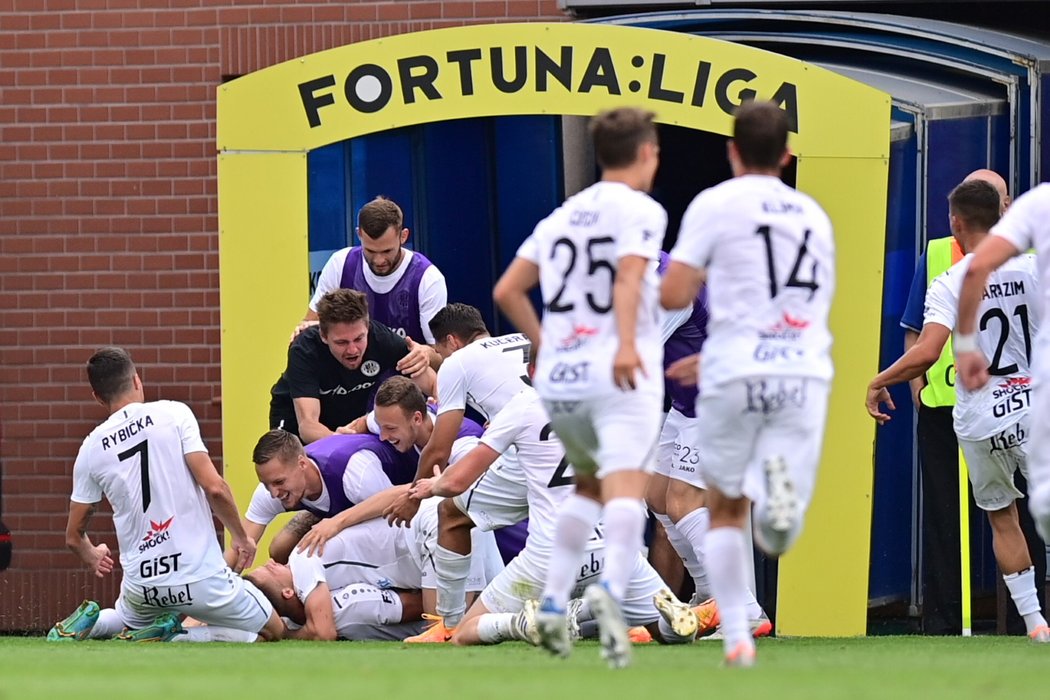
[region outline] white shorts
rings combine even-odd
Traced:
[[[366,583],[381,589],[419,590],[421,586],[421,563],[418,551],[414,544],[415,535],[411,528],[391,527],[384,518],[376,518],[345,529],[325,543],[322,559],[324,563],[324,577],[331,591],[355,583]]]
[[[115,608],[126,626],[133,629],[148,627],[162,613],[186,614],[209,625],[236,629],[256,634],[264,628],[273,611],[272,603],[250,582],[227,568],[206,579],[184,584],[155,586],[123,581]]]
[[[662,394],[636,392],[619,392],[599,399],[576,401],[550,400],[544,399],[543,403],[551,419],[554,431],[564,445],[567,457],[577,473],[596,474],[600,478],[617,471],[633,470],[654,471],[656,463],[656,448],[661,429],[662,411]]]
[[[687,483],[699,489],[707,489],[700,471],[698,418],[690,418],[675,409],[671,408],[664,422],[658,442],[656,467],[654,473]]]
[[[828,382],[811,378],[773,377],[754,377],[703,387],[697,413],[704,418],[698,424],[698,443],[703,446],[700,463],[706,483],[731,498],[748,497],[759,507],[765,502],[766,489],[764,465],[769,458],[780,457],[787,463],[789,474],[804,512],[811,500],[822,449],[829,390]]]
[[[1028,476],[1027,460],[1028,438],[1031,434],[1029,417],[1026,413],[1015,425],[996,435],[979,441],[972,441],[960,438],[959,443],[965,457],[970,482],[972,486],[975,503],[983,510],[994,511],[1008,507],[1013,501],[1025,497],[1015,486],[1014,475],[1018,469],[1027,480]]]
[[[548,558],[533,555],[527,547],[514,559],[505,568],[481,594],[480,599],[489,612],[498,613],[504,612],[515,613],[523,608],[525,601],[541,597],[547,573]],[[621,609],[629,626],[647,625],[658,620],[659,614],[654,605],[653,597],[667,586],[644,558],[638,553]],[[603,542],[593,541],[587,544],[587,551],[580,565],[575,586],[571,595],[574,598],[582,597],[585,587],[599,581],[604,565],[605,552]]]
[[[425,589],[437,589],[437,583],[434,565],[434,553],[436,549],[439,528],[437,507],[442,499],[438,497],[432,497],[422,502],[418,513],[412,521],[413,538],[410,544],[416,551],[422,567],[421,587]],[[466,592],[482,591],[494,577],[503,569],[503,562],[493,532],[476,527],[471,530],[471,551],[470,568],[466,582]]]
[[[473,521],[477,529],[488,531],[510,526],[522,521],[528,517],[527,483],[516,458],[508,459],[500,458],[468,489],[452,499],[456,506]]]

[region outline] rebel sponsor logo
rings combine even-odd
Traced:
[[[1026,441],[1027,433],[1019,422],[1004,431],[988,439],[991,454],[1002,450],[1006,450],[1023,445]]]
[[[188,605],[194,601],[189,583],[178,586],[142,586],[143,604],[149,606],[163,608]]]
[[[174,519],[174,515],[170,518],[160,522],[150,521],[150,528],[144,537],[138,548],[140,554],[170,539],[171,534],[169,529]]]
[[[594,552],[589,552],[589,561],[585,561],[581,566],[577,578],[579,580],[585,579],[600,575],[604,567],[604,556],[596,556]]]
[[[759,379],[747,381],[747,412],[769,414],[777,412],[787,407],[803,408],[806,404],[806,382],[795,379]]]

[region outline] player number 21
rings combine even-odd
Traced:
[[[800,279],[799,274],[807,253],[808,240],[811,234],[810,230],[806,228],[789,276],[784,286],[810,289],[809,300],[812,299],[819,286],[816,280],[817,261],[813,260],[809,271],[809,279]],[[775,298],[778,293],[778,287],[771,231],[771,226],[763,225],[756,230],[756,234],[762,237],[765,244],[766,258],[770,292],[770,297]]]

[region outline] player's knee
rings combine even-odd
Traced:
[[[446,498],[439,503],[438,508],[439,530],[446,531],[462,528],[472,528],[474,524],[468,516],[455,504],[454,499]]]

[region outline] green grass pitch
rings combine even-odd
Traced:
[[[762,698],[772,700],[951,699],[1021,697],[1042,697],[1050,677],[1050,645],[1033,645],[1023,638],[986,637],[960,638],[880,637],[843,640],[817,639],[761,640],[757,667],[750,669],[722,669],[720,642],[703,642],[681,647],[637,646],[633,667],[615,672],[605,667],[593,642],[580,644],[567,662],[549,657],[540,650],[516,643],[475,649],[383,643],[176,644],[134,645],[118,642],[46,643],[41,638],[0,638],[0,700],[60,698],[192,698],[196,700],[343,698],[444,700],[465,698],[549,700],[566,697],[582,700],[672,700],[676,698]]]

